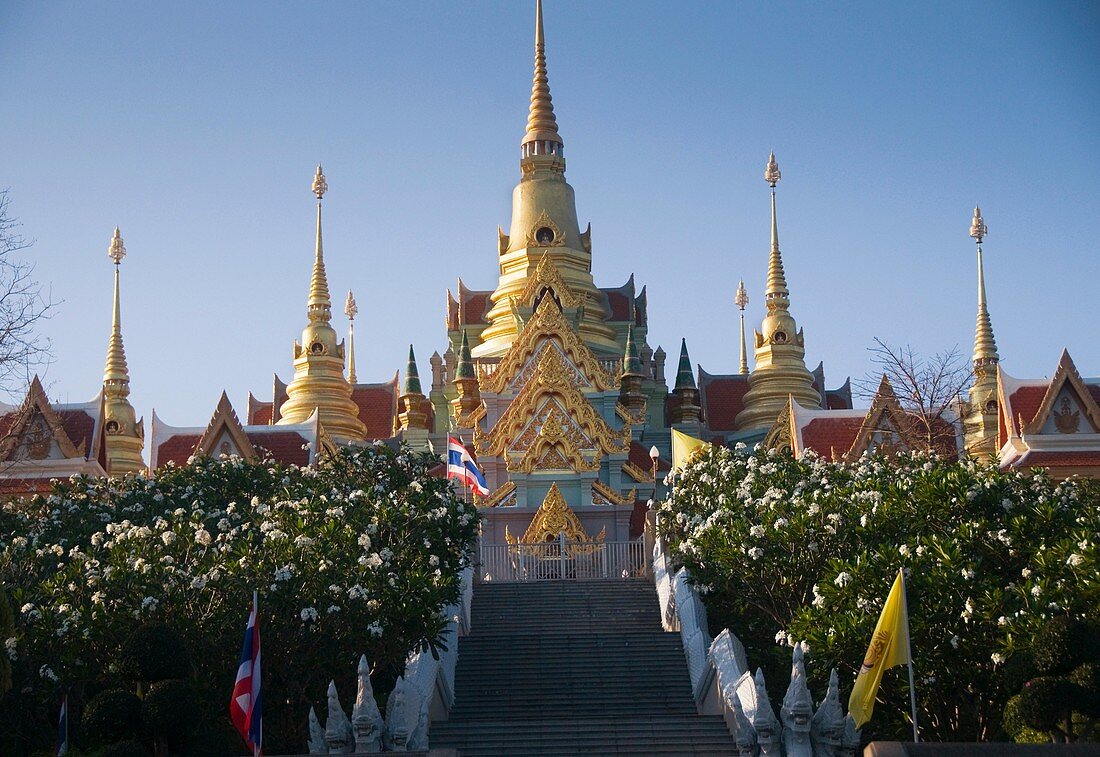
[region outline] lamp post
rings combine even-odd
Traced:
[[[657,475],[658,471],[659,451],[655,445],[649,449],[649,455],[651,460],[652,472],[654,484],[654,491],[653,496],[654,502],[657,498],[657,492],[658,482]]]

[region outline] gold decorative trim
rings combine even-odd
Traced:
[[[528,247],[559,247],[564,246],[564,236],[560,228],[552,219],[544,209],[528,231],[526,241]],[[537,240],[537,232],[543,228],[547,228],[551,230],[553,234],[553,239],[548,242]]]
[[[33,378],[26,397],[13,423],[0,446],[0,460],[9,460],[23,440],[24,433],[34,416],[36,410],[41,414],[53,438],[57,443],[62,455],[66,458],[74,458],[84,456],[64,430],[60,417],[49,402],[39,378],[36,374]],[[28,445],[41,444],[41,440],[28,439]]]
[[[592,352],[574,330],[556,304],[544,298],[539,304],[533,316],[497,367],[484,390],[494,393],[502,393],[540,347],[541,342],[554,339],[575,366],[581,370],[594,389],[598,391],[608,391],[618,387],[618,379],[606,371]]]
[[[1054,404],[1064,385],[1069,384],[1077,397],[1079,407],[1095,430],[1100,430],[1100,408],[1085,385],[1067,351],[1063,350],[1058,367],[1048,386],[1042,402],[1034,418],[1025,425],[1021,424],[1021,434],[1031,435],[1039,434],[1053,410]]]
[[[905,449],[915,449],[921,445],[914,437],[912,427],[912,418],[903,410],[887,377],[883,375],[880,385],[873,399],[872,404],[850,449],[841,458],[847,462],[854,461],[867,451],[876,432],[889,431],[897,435],[899,442],[898,446]],[[894,444],[879,445],[885,453],[894,452]],[[892,428],[886,428],[881,424],[884,417],[890,421]]]
[[[616,414],[625,424],[630,426],[639,425],[645,426],[646,422],[647,407],[648,401],[646,401],[636,414],[632,413],[630,409],[620,403],[616,403]]]
[[[633,478],[637,483],[648,484],[652,484],[654,479],[651,473],[628,461],[622,467],[623,472]]]
[[[214,450],[214,445],[223,432],[226,432],[236,447],[240,457],[250,462],[257,460],[259,456],[250,440],[245,433],[239,420],[226,393],[223,391],[215,411],[207,427],[195,448],[193,455],[211,456],[219,454],[219,450]]]
[[[554,293],[564,308],[576,308],[581,304],[581,300],[572,291],[562,278],[551,258],[547,250],[541,257],[532,275],[528,277],[527,283],[519,299],[520,303],[533,307],[535,299],[542,290],[548,288]]]
[[[637,498],[637,490],[635,486],[628,494],[624,495],[620,494],[610,487],[602,482],[598,480],[592,483],[593,500],[595,504],[623,505],[634,504]],[[597,497],[602,498],[604,502],[596,502]]]
[[[506,527],[506,540],[511,544],[533,544],[556,540],[562,532],[569,541],[602,543],[606,535],[606,527],[594,538],[589,536],[576,514],[567,504],[556,483],[552,483],[549,491],[524,534],[518,541],[511,536]]]
[[[508,481],[502,486],[498,488],[486,497],[480,497],[475,494],[474,499],[475,503],[478,508],[488,508],[508,506],[504,504],[510,498],[514,499],[517,487],[513,481]]]

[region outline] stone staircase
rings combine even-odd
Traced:
[[[432,723],[429,735],[430,747],[456,749],[461,757],[496,755],[736,755],[732,739],[721,717],[697,715],[679,634],[662,631],[655,589],[648,580],[554,581],[518,584],[480,584],[475,588],[472,610],[472,633],[459,641],[454,704],[448,720]]]

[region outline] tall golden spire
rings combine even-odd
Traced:
[[[740,366],[739,370],[740,374],[744,375],[749,373],[747,359],[746,340],[744,314],[745,309],[749,301],[749,299],[742,279],[739,284],[734,301],[738,307],[740,312]]]
[[[542,0],[536,0],[535,61],[531,97],[526,132],[522,141],[522,149],[524,157],[534,154],[559,153],[563,143],[558,131],[548,80],[543,25]]]
[[[980,207],[976,206],[970,229],[970,236],[975,239],[977,251],[978,293],[978,304],[973,359],[973,367],[976,375],[983,375],[999,362],[996,344],[987,307],[983,264],[982,241],[988,230],[982,217]]]
[[[813,385],[813,376],[805,366],[804,334],[789,311],[790,298],[779,248],[775,190],[781,175],[773,152],[769,157],[764,176],[771,189],[771,246],[765,295],[766,314],[759,331],[754,333],[755,365],[748,379],[750,387],[744,398],[745,406],[736,419],[737,429],[769,428],[774,423],[779,413],[789,406],[791,394],[805,408],[819,407],[822,399]]]
[[[345,304],[344,312],[349,321],[348,330],[348,382],[353,385],[357,383],[355,363],[354,326],[354,319],[358,312],[357,304],[354,298],[352,291],[349,290]]]
[[[128,399],[130,392],[130,380],[121,329],[120,302],[120,263],[127,253],[117,225],[107,252],[115,267],[114,278],[112,328],[109,340],[103,382],[103,419],[105,435],[107,470],[108,475],[118,475],[143,470],[145,466],[142,459],[143,437],[143,428],[136,420],[136,413]]]
[[[308,323],[302,332],[301,342],[294,345],[294,376],[287,388],[287,398],[280,410],[279,424],[297,424],[305,422],[315,410],[319,412],[321,424],[332,437],[340,441],[363,440],[367,429],[358,416],[359,408],[351,399],[352,388],[344,372],[345,346],[331,325],[331,302],[323,256],[321,216],[321,201],[327,189],[327,182],[319,164],[312,185],[312,190],[317,199],[317,224],[315,254],[307,306]]]
[[[112,329],[109,340],[104,377],[104,387],[123,398],[129,394],[129,376],[121,329],[120,304],[120,263],[127,253],[119,229],[116,225],[107,256],[115,263]]]

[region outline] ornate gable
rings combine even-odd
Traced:
[[[851,461],[857,459],[867,451],[878,451],[887,454],[920,446],[913,437],[912,420],[901,407],[887,377],[883,375],[880,385],[853,444],[844,456],[844,460]]]
[[[765,436],[763,443],[765,448],[778,450],[787,449],[794,452],[793,440],[798,436],[794,429],[796,424],[794,405],[795,401],[793,395],[789,395],[788,405],[778,415],[776,420]]]
[[[567,504],[556,483],[553,483],[546,497],[541,504],[525,533],[517,543],[531,544],[557,540],[562,532],[568,540],[582,542],[603,542],[606,535],[606,527],[594,538],[590,538],[576,514]],[[506,540],[512,544],[516,544],[517,540],[506,530]]]
[[[65,431],[62,420],[49,401],[37,374],[32,380],[26,397],[6,435],[0,443],[0,460],[21,460],[70,459],[84,456]]]
[[[574,384],[562,354],[556,349],[542,351],[533,376],[514,399],[489,433],[483,434],[475,427],[474,440],[479,455],[505,456],[509,470],[528,472],[535,470],[596,470],[603,454],[625,453],[629,449],[630,427],[625,425],[619,434],[613,430]]]
[[[482,390],[498,394],[503,392],[530,362],[546,341],[553,340],[572,365],[583,373],[588,385],[597,391],[609,391],[617,388],[617,379],[606,371],[592,352],[572,328],[562,312],[552,300],[544,297],[539,303],[534,315],[493,372],[482,386]]]
[[[1063,350],[1057,370],[1052,378],[1041,403],[1033,419],[1023,423],[1022,433],[1030,435],[1053,434],[1100,433],[1100,409],[1088,388],[1084,383],[1067,351]]]
[[[215,412],[195,448],[194,455],[203,455],[209,457],[223,455],[236,455],[249,461],[255,461],[259,456],[244,430],[226,393],[223,391]]]
[[[536,299],[546,290],[550,290],[563,308],[577,308],[581,303],[580,298],[572,292],[560,275],[548,252],[544,252],[532,275],[528,277],[526,286],[518,301],[532,309],[536,309]]]

